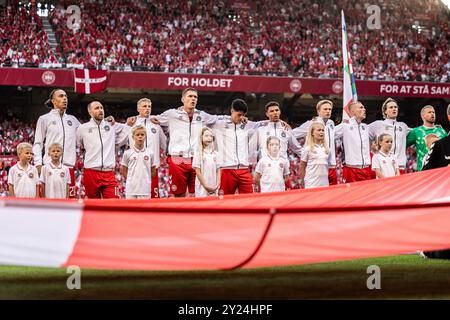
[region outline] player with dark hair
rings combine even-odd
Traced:
[[[68,105],[68,100],[66,92],[61,89],[56,89],[51,91],[48,100],[43,104],[52,110],[48,113],[39,117],[36,125],[35,138],[33,147],[34,159],[34,163],[40,174],[42,166],[51,162],[51,159],[48,152],[49,146],[56,143],[60,144],[62,147],[61,163],[68,167],[71,177],[69,189],[69,198],[75,198],[75,183],[74,168],[76,161],[76,129],[80,126],[80,122],[73,116],[66,113]]]
[[[389,98],[384,101],[381,108],[382,114],[384,120],[378,120],[369,124],[369,137],[371,141],[378,141],[378,139],[383,133],[387,133],[392,137],[393,141],[391,152],[397,159],[399,168],[402,174],[406,173],[406,164],[407,160],[406,155],[406,146],[407,136],[411,129],[403,122],[398,122],[397,119],[399,107],[397,101],[391,98]]]
[[[218,120],[213,126],[216,134],[218,149],[218,163],[221,170],[221,184],[220,189],[225,195],[230,194],[235,194],[237,189],[240,194],[253,192],[253,181],[249,167],[256,162],[256,147],[255,143],[250,143],[253,134],[257,133],[256,132],[253,125],[245,121],[245,117],[248,110],[248,106],[244,100],[236,99],[231,103],[231,118]]]
[[[301,154],[301,146],[293,135],[292,130],[280,117],[281,115],[280,106],[278,102],[272,101],[265,105],[266,115],[269,121],[262,121],[258,123],[258,127],[255,135],[253,136],[256,141],[259,154],[257,155],[261,158],[267,155],[267,138],[270,136],[277,137],[280,141],[280,157],[286,160],[289,158],[287,152],[288,148],[300,157]]]

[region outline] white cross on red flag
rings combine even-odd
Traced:
[[[97,92],[102,91],[106,89],[107,81],[107,70],[100,70],[78,69],[74,69],[74,83],[76,93],[80,93],[89,94]]]

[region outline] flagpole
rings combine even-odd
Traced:
[[[353,70],[352,61],[350,55],[347,36],[347,30],[345,20],[344,12],[345,11],[341,10],[342,32],[342,48],[343,70],[343,88],[344,86],[343,95],[343,108],[342,121],[348,121],[351,117],[348,107],[350,103],[358,100],[357,96],[355,80]]]

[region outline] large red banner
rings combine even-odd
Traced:
[[[32,200],[7,198],[0,201],[0,264],[48,266],[56,267],[77,265],[83,268],[162,270],[229,269],[243,267],[262,267],[301,264],[374,257],[411,253],[420,250],[437,250],[450,248],[450,168],[441,168],[389,178],[366,181],[321,188],[271,193],[202,198],[137,200]]]
[[[109,71],[108,76],[107,88],[151,89],[156,90],[181,90],[188,87],[194,87],[201,91],[218,91],[264,93],[303,93],[333,95],[342,95],[343,87],[342,79],[329,79],[282,77],[221,75],[205,74],[190,74],[143,72],[129,72]],[[450,83],[403,82],[387,81],[376,81],[358,80],[356,84],[359,96],[386,96],[399,97],[450,98]],[[46,69],[16,68],[0,68],[0,85],[42,86],[55,87],[73,87],[74,79],[72,70],[57,69],[53,70]]]

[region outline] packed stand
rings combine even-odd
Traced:
[[[19,7],[18,1],[10,1],[9,5],[5,7],[0,7],[0,66],[7,67],[36,67],[43,63],[52,63],[58,61],[51,49],[48,42],[47,37],[42,25],[42,21],[35,11],[26,9],[25,7]]]
[[[172,72],[285,75],[328,78],[341,76],[341,51],[340,9],[345,8],[349,39],[356,77],[360,79],[389,80],[416,80],[446,82],[450,80],[449,40],[450,32],[447,23],[449,17],[442,4],[422,1],[373,1],[381,7],[382,25],[380,30],[368,30],[366,26],[368,15],[365,7],[356,1],[263,1],[255,4],[255,9],[237,12],[227,8],[223,2],[198,1],[194,3],[187,1],[170,3],[152,0],[152,4],[114,0],[106,6],[99,2],[77,1],[82,13],[80,29],[74,32],[66,27],[67,14],[64,9],[74,2],[64,1],[51,14],[51,21],[69,65],[127,70],[144,70]],[[434,23],[428,30],[420,32],[412,27],[419,13],[426,13]]]
[[[55,58],[50,48],[40,19],[35,10],[19,6],[18,1],[8,1],[8,6],[0,9],[0,33],[1,47],[0,66],[48,66],[59,64],[63,55],[66,68],[77,67],[199,73],[254,74],[328,78],[342,77],[340,14],[341,8],[345,10],[350,47],[357,79],[450,82],[450,31],[448,26],[449,10],[439,1],[404,0],[387,2],[379,0],[372,2],[381,8],[381,30],[369,30],[366,25],[368,17],[365,6],[355,0],[307,1],[257,1],[250,10],[233,10],[223,2],[197,1],[168,2],[159,0],[148,3],[144,1],[131,2],[122,0],[102,1],[60,1],[49,17],[59,43]],[[75,29],[69,29],[67,22],[70,14],[65,9],[72,4],[80,5],[81,17],[79,27],[75,22]],[[425,16],[420,23],[427,28],[419,30],[416,23],[419,16]]]

